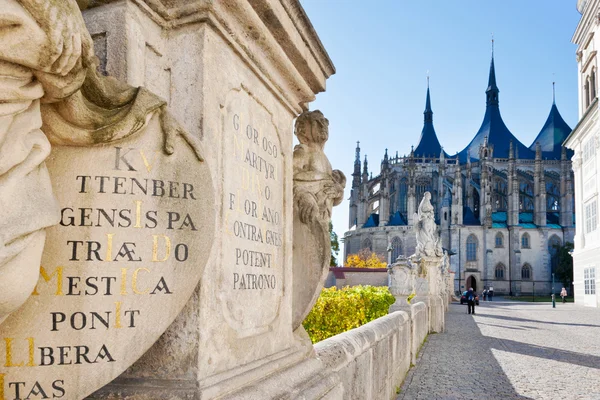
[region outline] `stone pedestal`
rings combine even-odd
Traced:
[[[315,356],[308,335],[293,321],[303,316],[294,312],[295,292],[309,298],[303,308],[309,307],[319,287],[302,292],[304,282],[293,274],[293,121],[324,88],[326,79],[336,71],[298,0],[238,0],[216,1],[194,0],[90,0],[91,8],[83,14],[100,61],[100,70],[134,86],[143,86],[165,99],[171,112],[189,133],[201,143],[204,161],[199,167],[189,149],[172,157],[182,165],[166,168],[168,181],[193,183],[200,203],[187,212],[197,225],[191,237],[190,262],[177,269],[177,262],[169,271],[185,290],[186,296],[165,304],[145,302],[140,319],[149,316],[161,322],[139,330],[123,318],[112,324],[130,334],[119,342],[118,351],[109,355],[120,362],[112,368],[100,365],[62,367],[51,379],[64,379],[56,392],[69,399],[80,399],[95,390],[90,399],[185,399],[242,398],[254,392],[254,398],[281,398],[284,394],[301,393],[307,398],[335,398],[336,376],[318,381],[324,366]],[[150,253],[132,276],[133,269],[116,277],[133,283],[133,292],[121,285],[103,302],[111,303],[152,294],[148,277],[159,270],[160,264],[151,264],[169,256],[184,259],[183,249],[161,237],[152,249],[151,235],[169,233],[148,231]],[[143,177],[152,179],[162,143],[144,143],[143,152],[127,140],[117,151],[115,174],[126,175],[135,170],[143,192]],[[168,216],[179,223],[162,229],[173,229],[176,239],[183,228],[191,228],[181,199],[169,202],[154,198],[150,203],[134,203],[130,225],[151,230],[153,210],[179,212]],[[92,149],[83,155],[83,175],[108,175],[86,170],[97,163],[112,169],[116,159],[95,159]],[[48,313],[42,321],[29,314],[22,316],[37,326],[32,330],[41,335],[48,330]],[[18,354],[12,353],[16,364],[34,343],[18,336]],[[39,282],[63,279],[59,272],[50,276],[61,260],[56,261]],[[117,336],[100,328],[95,334],[110,344]],[[87,344],[83,330],[70,336],[74,344]],[[101,189],[99,197],[80,207],[99,207],[94,201],[109,197]],[[171,186],[162,187],[174,198],[182,194]],[[81,302],[81,311],[104,312],[96,308]],[[95,239],[84,232],[76,235],[77,240]],[[52,283],[67,290],[67,270],[64,282]],[[139,356],[162,334],[159,340],[138,360]],[[154,119],[149,123],[159,132],[158,122]],[[102,232],[112,241],[113,231]],[[117,313],[138,311],[118,308]],[[84,368],[94,379],[85,379]],[[121,257],[131,256],[131,247]],[[2,328],[15,326],[10,320]],[[115,183],[115,191],[125,190]],[[93,266],[101,273],[103,265]],[[316,281],[324,274],[316,272]],[[119,251],[115,238],[115,255]]]
[[[389,313],[400,310],[410,312],[410,305],[407,300],[408,296],[414,292],[416,274],[412,266],[406,258],[402,256],[400,256],[395,263],[388,268],[388,287],[390,292],[396,299],[395,303],[389,307]]]

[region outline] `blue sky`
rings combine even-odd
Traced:
[[[370,173],[378,175],[385,148],[391,154],[409,154],[411,145],[417,146],[423,124],[427,70],[429,74],[434,124],[439,140],[448,154],[455,154],[468,144],[480,127],[485,109],[485,97],[491,54],[491,38],[493,33],[497,83],[500,90],[500,108],[504,121],[513,134],[527,146],[534,140],[547,118],[552,102],[552,82],[556,80],[556,104],[566,122],[573,128],[578,121],[576,48],[571,39],[580,17],[576,9],[576,0],[371,0],[300,0],[336,68],[336,73],[327,82],[327,88],[310,106],[311,110],[320,109],[330,121],[330,138],[325,150],[334,168],[342,170],[348,178],[345,199],[349,198],[356,142],[361,141],[361,156],[368,155]],[[341,238],[348,227],[348,200],[333,211],[334,229]]]

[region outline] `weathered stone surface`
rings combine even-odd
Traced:
[[[293,328],[297,329],[313,307],[320,294],[329,270],[331,250],[329,229],[332,207],[340,204],[343,199],[346,178],[340,170],[333,170],[330,163],[323,150],[329,135],[328,128],[329,122],[319,110],[303,113],[296,121],[296,135],[301,143],[294,148],[294,249],[293,264],[294,268],[293,297]]]
[[[202,159],[200,144],[181,127],[166,109],[166,102],[144,88],[135,88],[99,74],[90,37],[75,1],[25,1],[3,0],[2,42],[0,48],[2,97],[0,131],[10,139],[1,141],[0,190],[0,211],[3,225],[0,240],[0,323],[0,332],[5,345],[1,350],[0,393],[16,398],[36,396],[80,399],[112,380],[139,358],[162,334],[184,306],[199,281],[210,256],[214,237],[215,217],[213,207],[215,196],[210,168]],[[60,224],[47,229],[46,245],[40,262],[45,228],[60,220]],[[47,162],[49,174],[43,162],[49,151],[48,141],[54,146]],[[29,297],[17,314],[7,315]]]
[[[209,169],[182,140],[175,142],[176,156],[163,155],[159,121],[154,119],[142,134],[113,146],[91,147],[71,147],[55,146],[47,162],[62,215],[61,223],[49,229],[42,264],[42,274],[34,294],[17,313],[8,318],[0,327],[3,337],[11,339],[2,355],[6,360],[5,381],[38,382],[50,392],[54,386],[61,387],[69,398],[81,398],[114,379],[146,351],[168,327],[192,294],[208,260],[212,244],[215,219],[211,204],[215,201]],[[77,364],[76,374],[65,374],[68,365]],[[20,363],[27,363],[29,368],[10,368]]]
[[[349,399],[392,398],[403,377],[410,367],[411,320],[407,312],[399,311],[378,319],[360,327],[325,340],[316,344],[315,349],[318,357],[331,373],[339,376],[344,392],[343,399]],[[425,320],[421,320],[422,326],[418,331],[427,330],[427,324]]]

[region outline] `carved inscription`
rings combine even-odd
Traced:
[[[179,159],[167,156],[150,143],[132,143],[97,149],[57,148],[48,163],[61,209],[61,223],[49,230],[38,283],[23,310],[10,317],[0,328],[0,400],[80,398],[111,380],[140,356],[158,337],[175,317],[195,287],[207,258],[214,231],[214,221],[206,219],[205,204],[213,202],[212,187],[205,187],[210,178],[197,173],[186,173],[178,161],[187,166],[199,166],[186,149],[180,150]],[[85,371],[94,375],[95,386],[86,388]],[[239,259],[260,262],[243,254]]]
[[[223,205],[224,211],[224,234],[223,259],[224,271],[223,290],[228,294],[225,300],[227,321],[243,336],[255,334],[270,323],[276,315],[283,287],[283,185],[283,157],[277,132],[267,111],[245,92],[240,92],[227,108],[224,117],[224,141],[225,176]],[[253,309],[250,315],[244,309]],[[256,317],[247,318],[252,314]]]

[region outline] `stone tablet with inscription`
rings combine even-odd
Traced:
[[[199,161],[186,142],[178,137],[173,156],[163,153],[163,138],[158,121],[155,117],[141,134],[109,146],[95,147],[55,147],[47,162],[55,194],[60,202],[62,216],[60,224],[49,229],[42,261],[40,278],[35,291],[26,303],[0,326],[0,400],[17,399],[78,399],[83,398],[114,379],[142,355],[162,334],[182,309],[199,282],[210,255],[215,230],[215,197],[211,175],[207,163]]]

